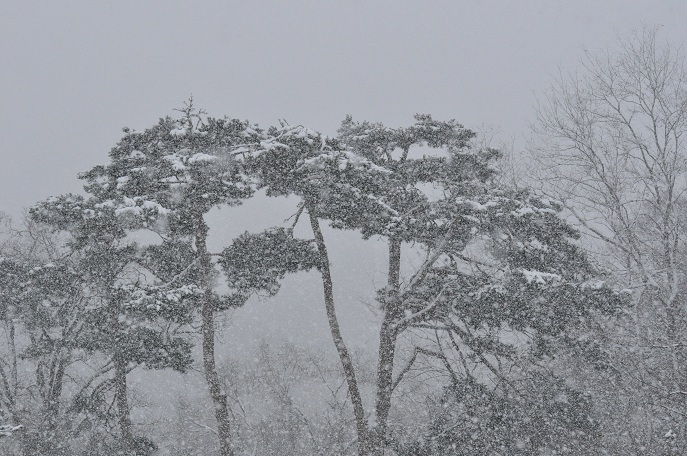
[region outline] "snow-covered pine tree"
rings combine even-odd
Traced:
[[[158,206],[149,206],[139,211],[134,206],[116,207],[113,201],[77,195],[64,195],[51,198],[32,207],[30,212],[33,219],[68,234],[69,255],[65,256],[65,269],[79,280],[74,286],[79,287],[83,300],[78,317],[73,323],[79,330],[78,335],[70,344],[71,348],[103,356],[102,365],[93,378],[85,383],[74,399],[73,410],[85,413],[100,413],[108,391],[113,390],[120,440],[114,443],[98,441],[97,446],[107,445],[106,451],[140,452],[152,444],[144,437],[136,436],[132,428],[127,395],[127,374],[138,366],[143,365],[149,368],[173,368],[184,372],[191,363],[190,342],[175,334],[174,330],[189,322],[200,292],[193,284],[161,281],[166,275],[146,259],[156,255],[131,240],[128,230],[146,224],[163,209]],[[43,287],[50,287],[49,277],[38,277],[34,282]],[[99,376],[111,371],[113,376],[101,382]],[[51,274],[56,265],[47,265],[48,270]],[[159,325],[161,320],[167,321],[171,325]],[[165,264],[166,269],[174,268],[172,264]]]
[[[613,312],[620,303],[620,296],[596,279],[598,272],[574,242],[579,236],[558,214],[562,208],[557,203],[500,187],[496,181],[498,152],[492,149],[474,149],[470,141],[475,134],[453,121],[439,122],[426,115],[417,115],[415,124],[407,128],[391,129],[379,124],[357,123],[347,118],[339,131],[341,140],[357,153],[394,172],[380,196],[396,213],[385,221],[369,217],[371,224],[359,226],[364,235],[374,234],[387,237],[389,245],[389,285],[378,293],[383,315],[380,337],[376,414],[376,448],[384,447],[388,438],[387,420],[393,391],[419,356],[435,357],[447,370],[452,383],[474,381],[497,384],[506,377],[503,368],[514,369],[508,360],[524,347],[506,334],[529,335],[532,352],[553,350],[551,341],[566,337],[566,330],[597,312]],[[393,378],[394,352],[400,335],[410,328],[423,330],[437,341],[433,351],[418,345],[408,363]],[[401,277],[402,243],[424,253],[425,260],[404,281]],[[456,364],[449,359],[461,359]]]
[[[242,144],[251,145],[257,141],[258,133],[245,122],[225,119],[208,119],[204,122],[190,101],[183,110],[183,117],[179,119],[163,118],[153,127],[138,133],[125,128],[125,135],[111,151],[109,165],[96,167],[83,175],[88,182],[87,189],[103,200],[111,200],[121,211],[128,203],[134,209],[145,211],[147,205],[160,205],[165,208],[164,227],[154,225],[162,219],[151,220],[150,228],[167,232],[163,235],[185,238],[193,244],[193,264],[198,270],[196,282],[202,293],[201,299],[203,362],[206,379],[214,406],[220,444],[220,455],[225,456],[232,455],[231,434],[226,394],[222,390],[215,363],[214,312],[219,308],[243,304],[220,299],[213,291],[213,271],[210,253],[207,248],[208,226],[204,215],[216,205],[236,205],[252,194],[252,188],[238,165],[237,156],[249,147],[240,148]]]
[[[355,219],[359,224],[370,214],[382,212],[388,209],[385,203],[376,198],[385,183],[385,176],[389,171],[342,147],[338,140],[329,138],[302,126],[292,127],[285,123],[279,128],[270,128],[267,137],[249,160],[251,172],[258,178],[258,185],[266,189],[268,196],[297,195],[301,200],[298,217],[306,210],[316,243],[323,285],[325,307],[331,334],[341,363],[354,411],[359,454],[370,454],[371,445],[368,421],[350,353],[340,330],[336,310],[329,256],[320,223],[320,219],[331,220],[333,225],[341,227]],[[335,214],[346,214],[346,222]]]
[[[7,236],[3,241],[0,265],[0,288],[3,338],[2,355],[4,361],[0,367],[0,377],[6,380],[0,383],[5,405],[15,424],[21,423],[20,443],[24,454],[45,454],[55,455],[69,453],[69,445],[74,436],[74,416],[65,404],[69,397],[63,397],[74,374],[73,366],[79,363],[78,350],[84,325],[87,302],[84,281],[73,261],[78,256],[65,245],[63,237],[51,233],[52,229],[26,218],[20,226],[8,224]]]
[[[214,207],[239,205],[254,193],[254,185],[244,168],[244,160],[252,154],[264,136],[257,127],[236,119],[206,117],[189,102],[182,111],[183,116],[179,119],[163,118],[154,127],[136,133],[125,128],[125,135],[110,153],[110,164],[99,166],[82,175],[88,182],[86,188],[101,200],[111,202],[116,211],[151,214],[151,218],[139,226],[154,231],[173,244],[180,242],[190,250],[184,254],[187,269],[176,272],[176,277],[185,277],[182,281],[190,280],[201,291],[200,306],[204,373],[213,403],[219,438],[219,454],[225,456],[234,455],[227,398],[222,388],[215,361],[215,312],[243,305],[251,294],[261,291],[273,294],[279,289],[278,281],[287,273],[319,266],[318,258],[313,253],[312,243],[294,239],[292,229],[273,228],[257,234],[244,233],[218,255],[230,291],[220,294],[215,291],[218,272],[207,244],[209,229],[205,216]]]
[[[498,154],[493,150],[472,150],[469,142],[475,134],[453,121],[439,122],[428,116],[417,116],[415,126],[394,130],[379,124],[355,123],[349,118],[344,121],[338,139],[328,138],[301,126],[272,128],[250,162],[268,195],[298,195],[308,213],[321,258],[325,303],[332,336],[344,370],[356,420],[359,455],[381,454],[389,443],[388,421],[392,394],[419,354],[438,358],[455,381],[472,376],[477,367],[494,368],[489,357],[510,355],[511,349],[498,335],[510,330],[535,334],[536,340],[560,335],[563,330],[595,309],[612,309],[618,302],[618,296],[602,284],[590,283],[595,271],[572,240],[577,234],[558,217],[556,204],[523,193],[514,194],[499,190],[492,178],[496,172],[493,162]],[[382,316],[373,425],[368,422],[352,362],[338,326],[328,254],[319,221],[327,220],[336,228],[360,230],[364,238],[379,236],[389,239],[389,269],[387,286],[378,292]],[[436,333],[440,351],[418,346],[409,363],[394,375],[398,337],[411,327]],[[425,252],[425,261],[409,277],[402,277],[403,246],[411,246]],[[441,348],[449,348],[471,357],[471,364],[453,366]],[[433,154],[417,156],[419,146]]]
[[[24,451],[45,454],[56,454],[60,448],[64,448],[67,439],[62,397],[66,371],[74,361],[73,352],[81,331],[84,298],[80,280],[65,263],[41,261],[37,258],[0,260],[0,274],[3,278],[0,293],[4,302],[2,312],[5,328],[8,352],[4,353],[6,363],[3,363],[1,376],[9,381],[3,382],[3,396],[8,400],[6,404],[15,424],[24,426],[21,440]],[[35,377],[29,382],[17,382],[17,371],[24,368],[25,360],[33,361]],[[24,337],[17,337],[16,329]],[[32,395],[35,401],[26,401]],[[9,289],[13,281],[14,290]]]

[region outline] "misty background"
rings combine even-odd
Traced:
[[[192,94],[195,104],[212,115],[248,119],[266,128],[283,118],[333,136],[345,116],[396,126],[411,124],[414,113],[427,113],[438,119],[453,119],[488,137],[492,146],[509,145],[517,160],[527,138],[537,100],[561,71],[572,73],[585,52],[616,46],[617,38],[643,26],[660,25],[660,38],[678,44],[687,39],[682,18],[687,17],[687,4],[680,1],[594,1],[560,2],[534,1],[436,1],[324,2],[298,1],[212,2],[151,1],[147,2],[5,2],[0,17],[0,154],[1,210],[19,220],[24,209],[49,196],[82,190],[76,174],[106,161],[108,152],[122,135],[121,127],[143,130],[181,106]],[[336,284],[359,283],[359,291],[344,293],[340,312],[344,333],[353,336],[352,344],[376,344],[374,332],[364,331],[375,291],[384,279],[386,244],[360,241],[356,233],[338,233],[345,248],[332,251]],[[311,284],[289,286],[289,280],[304,281],[304,277],[289,278],[265,317],[258,304],[241,309],[245,321],[223,335],[246,343],[297,325],[312,328],[312,344],[329,344],[323,307],[302,297],[319,296],[317,276],[310,274]],[[223,233],[211,232],[211,245],[219,248],[241,233],[280,224],[295,212],[295,202],[258,198],[241,207],[214,213],[212,221]]]
[[[537,100],[560,72],[574,71],[585,52],[615,46],[617,38],[645,25],[660,27],[660,38],[675,44],[686,41],[687,3],[676,0],[656,2],[634,1],[425,1],[325,2],[294,0],[237,2],[128,1],[2,2],[0,16],[0,209],[18,220],[24,209],[47,197],[81,190],[77,174],[108,160],[108,151],[122,135],[121,127],[143,130],[181,106],[192,94],[195,104],[213,116],[238,117],[267,127],[285,119],[333,136],[345,116],[396,126],[411,124],[415,113],[427,113],[440,120],[454,119],[479,133],[495,134],[490,145],[509,144],[516,160],[526,143]],[[279,296],[269,300],[253,299],[247,306],[222,318],[228,329],[217,336],[228,350],[218,352],[218,365],[251,350],[264,338],[289,339],[333,351],[321,299],[321,283],[316,273],[286,278]],[[342,331],[352,347],[373,347],[377,343],[374,293],[385,281],[387,244],[373,240],[361,242],[357,232],[338,232],[331,256]],[[281,224],[296,211],[296,201],[256,197],[242,207],[213,212],[210,248],[217,250],[239,234]],[[195,380],[153,372],[142,374],[160,377],[153,387],[163,387],[173,397],[173,383]],[[137,376],[131,382],[150,388],[150,380]]]

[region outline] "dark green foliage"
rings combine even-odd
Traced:
[[[12,306],[16,307],[21,305],[22,300],[22,293],[24,281],[26,280],[27,268],[9,259],[0,258],[0,295],[2,298],[0,301],[0,320],[5,320],[8,316],[9,307]]]
[[[240,294],[246,295],[262,291],[266,292],[270,295],[276,294],[279,289],[279,280],[283,278],[286,273],[293,273],[318,267],[320,259],[311,241],[295,239],[291,230],[282,228],[272,228],[261,233],[253,234],[246,232],[234,240],[231,246],[225,248],[219,261],[227,277],[228,284]]]
[[[598,454],[599,433],[598,424],[591,418],[592,404],[589,397],[566,386],[562,380],[549,376],[536,375],[527,380],[494,388],[469,380],[446,388],[440,400],[432,409],[431,425],[427,434],[413,442],[397,443],[400,456],[439,456],[443,455],[488,456],[497,454],[520,455],[553,454],[588,455]]]
[[[140,456],[151,456],[155,454],[159,447],[153,441],[146,437],[142,436],[135,436],[133,439],[133,448],[126,454],[119,441],[104,433],[95,433],[93,437],[88,441],[87,448],[74,454],[80,456],[110,456],[115,455]]]
[[[270,129],[268,138],[262,141],[256,154],[248,163],[249,168],[257,177],[259,186],[266,189],[268,195],[275,196],[295,194],[302,198],[321,217],[330,221],[335,228],[360,228],[368,225],[370,217],[379,219],[378,224],[385,223],[395,215],[393,209],[378,197],[387,185],[388,170],[351,152],[338,141],[301,126],[286,126],[279,129]],[[370,229],[363,234],[374,234]]]
[[[199,268],[195,263],[195,254],[191,242],[183,238],[174,238],[170,239],[165,239],[161,244],[147,246],[137,261],[147,269],[154,273],[157,278],[165,283],[171,282],[178,283],[196,283],[199,278]]]
[[[125,376],[127,369],[143,366],[153,369],[173,368],[184,373],[192,363],[190,342],[175,334],[181,326],[190,323],[195,309],[198,292],[192,283],[180,281],[187,266],[181,244],[170,244],[152,248],[144,247],[130,240],[129,233],[156,221],[162,211],[160,206],[133,199],[123,200],[120,206],[113,200],[67,195],[39,203],[31,209],[32,219],[64,234],[63,254],[58,261],[34,267],[29,270],[25,280],[22,305],[23,321],[32,335],[24,356],[35,359],[42,371],[37,371],[37,382],[47,408],[52,439],[66,439],[84,425],[97,429],[115,420],[110,400],[114,385],[107,369],[103,369],[90,380],[76,396],[68,409],[60,410],[58,405],[62,391],[62,379],[55,380],[55,375],[64,376],[64,366],[71,364],[72,357],[87,355],[99,360],[105,366],[117,356],[123,363],[120,375]]]
[[[476,134],[454,121],[436,121],[428,115],[415,115],[416,123],[410,127],[393,129],[377,123],[355,122],[349,116],[342,124],[339,130],[339,139],[356,154],[387,170],[382,184],[373,192],[374,198],[388,208],[386,212],[369,212],[362,224],[350,226],[360,229],[364,237],[375,235],[393,236],[408,242],[432,242],[441,236],[441,226],[447,222],[455,222],[449,198],[458,196],[465,197],[484,193],[486,184],[497,174],[492,164],[499,154],[495,149],[473,149],[471,143]],[[428,194],[421,186],[431,184],[438,195]]]
[[[182,119],[164,118],[145,132],[128,131],[110,153],[110,163],[83,174],[89,196],[65,195],[37,204],[31,211],[32,219],[69,235],[60,261],[21,264],[0,258],[0,318],[19,317],[32,338],[22,356],[39,362],[59,352],[67,363],[73,354],[101,357],[104,364],[117,358],[120,379],[137,366],[187,372],[192,362],[190,342],[179,335],[182,328],[188,329],[203,307],[204,327],[215,330],[211,312],[240,307],[254,294],[276,295],[285,275],[324,266],[313,241],[293,238],[293,229],[272,228],[260,233],[243,233],[217,256],[207,251],[208,227],[204,217],[213,207],[238,205],[261,187],[271,196],[298,195],[301,209],[336,228],[358,230],[364,239],[383,236],[395,250],[398,276],[377,292],[390,347],[402,348],[404,330],[420,336],[415,356],[429,356],[448,372],[452,382],[433,411],[427,434],[411,442],[401,438],[394,442],[400,455],[468,455],[561,453],[592,454],[599,435],[588,398],[535,368],[532,362],[555,357],[559,343],[588,347],[575,336],[575,329],[599,314],[611,315],[622,306],[624,297],[597,279],[601,274],[576,243],[580,235],[560,217],[561,205],[524,191],[514,193],[495,184],[497,150],[473,148],[475,133],[452,120],[443,122],[418,114],[412,127],[395,129],[347,118],[334,139],[300,126],[272,128],[266,133],[239,119],[203,119],[188,106]],[[113,379],[100,378],[77,393],[69,409],[76,431],[89,430],[93,435],[87,454],[116,454],[122,443],[102,433],[117,417],[113,410]],[[393,374],[376,388],[391,397],[395,361],[393,348],[377,372]],[[401,278],[407,254],[411,249],[425,258],[411,275]],[[143,246],[131,240],[138,229],[158,233],[161,243]],[[135,454],[150,455],[156,448],[148,439],[135,438]],[[221,295],[214,288],[221,278],[230,289]],[[600,350],[589,343],[590,357]],[[388,436],[384,424],[381,442]]]
[[[335,140],[300,126],[271,128],[249,165],[269,195],[298,195],[309,212],[337,228],[359,230],[363,238],[378,236],[389,239],[402,259],[408,247],[423,255],[424,260],[411,275],[378,290],[377,296],[387,325],[379,337],[396,337],[409,327],[424,332],[440,346],[436,352],[422,347],[414,355],[433,356],[444,364],[456,384],[461,377],[473,382],[476,377],[496,379],[507,370],[523,371],[514,363],[555,355],[557,343],[573,341],[576,329],[599,314],[612,315],[623,305],[625,297],[599,280],[601,275],[576,242],[580,235],[560,215],[562,205],[525,191],[506,190],[496,183],[498,151],[490,148],[477,149],[471,144],[475,134],[454,121],[436,121],[429,116],[417,115],[415,124],[407,128],[392,129],[380,124],[354,122],[349,116],[343,123]],[[394,359],[386,359],[378,372],[390,369]],[[518,407],[509,401],[502,406]],[[389,387],[379,384],[378,391]],[[568,423],[573,429],[580,423]]]
[[[434,230],[441,236],[425,245],[430,252],[439,250],[442,254],[425,272],[424,276],[401,294],[404,314],[414,314],[434,302],[431,311],[425,311],[420,319],[415,317],[412,323],[439,321],[459,321],[469,329],[476,331],[505,329],[532,332],[538,337],[558,336],[600,312],[609,315],[619,311],[627,297],[611,289],[598,279],[600,273],[575,243],[578,234],[558,216],[561,207],[523,192],[510,196],[494,189],[490,193],[472,198],[458,197],[437,203],[437,211],[443,212],[446,221]],[[380,299],[385,300],[382,289]]]
[[[91,392],[83,391],[73,397],[69,405],[68,412],[74,414],[81,414],[86,416],[81,421],[76,431],[89,430],[103,423],[115,420],[115,415],[110,403],[106,395],[106,391],[111,387],[112,381],[105,381]]]
[[[192,363],[191,350],[191,345],[189,341],[179,338],[170,338],[156,330],[144,327],[138,327],[127,330],[127,336],[123,341],[121,349],[126,359],[137,364],[143,364],[150,369],[170,368],[184,373]]]
[[[275,294],[285,274],[318,266],[310,242],[294,240],[290,231],[275,228],[259,235],[244,234],[220,256],[231,291],[222,295],[214,290],[219,274],[207,249],[208,227],[204,217],[214,207],[239,205],[255,191],[254,181],[247,175],[245,163],[265,137],[260,130],[240,120],[204,118],[188,103],[181,119],[163,118],[154,126],[142,132],[124,131],[125,135],[111,151],[109,164],[96,167],[80,176],[87,181],[85,189],[92,196],[88,200],[68,197],[49,202],[34,211],[42,221],[56,223],[56,228],[70,230],[82,255],[81,268],[93,293],[91,309],[84,314],[85,326],[77,342],[89,353],[104,353],[113,356],[119,379],[126,379],[125,369],[140,365],[156,369],[168,367],[185,372],[192,362],[190,343],[177,335],[179,329],[192,323],[195,316],[202,312],[203,360],[213,359],[214,325],[212,312],[242,306],[251,294],[260,291]],[[136,230],[152,230],[164,240],[161,244],[144,246],[131,242],[131,233]],[[206,362],[204,366],[216,407],[226,408],[224,396],[213,391],[221,389],[212,365]],[[126,405],[117,401],[118,421],[125,424]],[[125,434],[126,425],[121,425],[123,438],[130,440]],[[220,438],[225,443],[230,436],[223,434]],[[118,389],[118,399],[125,395]]]
[[[190,109],[187,116],[178,120],[167,117],[160,120],[157,125],[142,132],[135,132],[125,129],[125,135],[110,153],[110,165],[96,167],[80,176],[87,181],[86,190],[102,201],[110,201],[121,209],[144,217],[143,226],[152,226],[160,215],[170,215],[169,227],[179,234],[189,234],[193,228],[184,215],[189,210],[205,213],[211,208],[221,204],[238,205],[254,191],[247,181],[240,163],[243,151],[247,151],[258,140],[259,131],[251,128],[248,123],[234,119],[221,119],[207,118],[202,120]]]

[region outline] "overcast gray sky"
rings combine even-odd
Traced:
[[[454,118],[474,129],[486,124],[499,127],[505,136],[522,135],[532,118],[536,92],[545,89],[560,67],[573,68],[585,49],[595,49],[614,42],[616,36],[643,25],[663,25],[662,36],[674,43],[685,41],[687,4],[684,0],[658,1],[524,1],[253,1],[194,2],[190,1],[6,1],[0,15],[0,178],[0,209],[15,214],[43,197],[80,189],[75,173],[107,160],[107,153],[121,135],[121,127],[145,128],[177,107],[190,95],[211,114],[246,118],[267,126],[282,118],[333,134],[345,115],[397,125],[407,124],[415,112],[430,113],[441,119]]]
[[[484,125],[501,129],[503,139],[523,136],[533,119],[536,96],[548,87],[560,68],[573,72],[585,51],[614,46],[617,38],[643,26],[661,26],[660,37],[678,45],[686,40],[687,0],[595,0],[429,1],[306,1],[302,0],[197,2],[187,1],[4,1],[0,10],[0,209],[18,217],[21,209],[49,196],[81,189],[76,173],[107,161],[107,154],[127,126],[141,130],[174,111],[190,96],[212,115],[245,118],[267,127],[281,118],[333,135],[344,116],[401,126],[412,122],[413,113],[430,113],[440,120],[453,118],[478,131]],[[220,334],[231,347],[253,347],[261,337],[293,336],[331,350],[319,281],[315,274],[290,277],[273,303],[253,302],[231,316],[234,329]],[[334,245],[331,251],[339,314],[344,334],[353,346],[375,345],[375,312],[364,312],[384,280],[386,246],[379,242],[357,243],[357,233],[326,233]],[[258,230],[280,222],[293,211],[292,203],[261,199],[253,200],[244,207],[213,213],[215,249],[243,230]]]

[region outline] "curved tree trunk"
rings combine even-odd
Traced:
[[[359,390],[354,367],[340,330],[336,313],[333,291],[333,285],[326,246],[317,215],[312,205],[306,205],[308,212],[311,226],[316,242],[321,263],[320,268],[324,291],[324,298],[326,311],[331,334],[343,368],[354,411],[358,441],[358,456],[366,456],[371,454],[370,436],[361,396]]]
[[[203,363],[205,376],[214,408],[214,412],[217,423],[220,449],[219,456],[233,456],[234,454],[231,442],[231,429],[226,395],[222,390],[218,374],[216,369],[215,354],[214,311],[212,303],[212,291],[210,281],[210,255],[207,248],[207,242],[208,227],[203,218],[202,214],[196,215],[195,238],[196,253],[199,261],[201,272],[201,286],[204,291],[204,296],[201,313],[202,319],[202,335]]]

